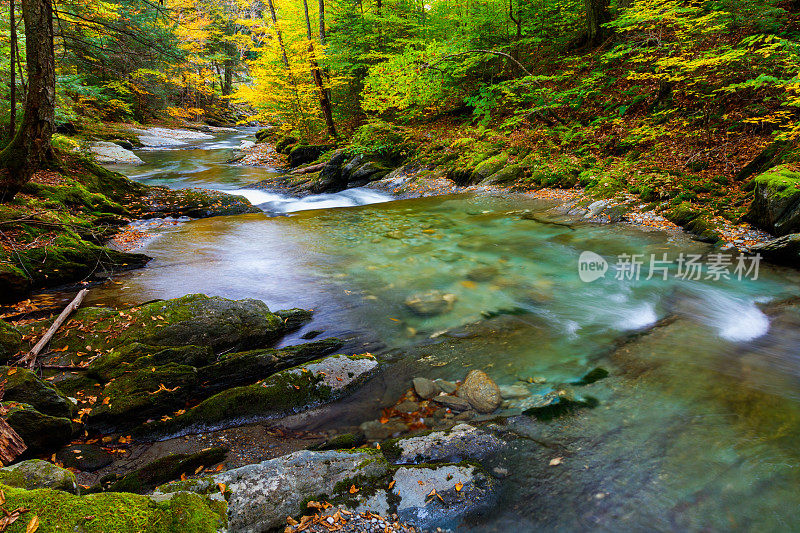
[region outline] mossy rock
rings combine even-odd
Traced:
[[[325,356],[341,348],[344,344],[341,340],[333,338],[277,349],[255,350],[226,354],[213,364],[198,370],[198,379],[203,385],[203,393],[215,393],[228,388],[252,383],[257,380],[266,378],[275,373]]]
[[[137,307],[119,311],[106,308],[84,308],[74,314],[71,321],[81,323],[81,327],[71,328],[57,335],[51,343],[51,348],[58,349],[66,346],[69,352],[84,351],[87,345],[98,351],[135,343],[157,346],[206,346],[217,352],[228,350],[240,350],[268,345],[276,340],[286,332],[286,325],[280,317],[272,313],[263,302],[251,299],[233,300],[199,294],[194,294],[175,299],[151,302]],[[44,329],[49,326],[49,320],[37,323],[36,328]]]
[[[16,356],[20,352],[22,341],[22,334],[14,327],[2,320],[0,320],[0,362],[4,363]]]
[[[8,486],[30,490],[34,489],[47,488],[76,494],[78,488],[75,475],[71,472],[46,461],[35,459],[30,459],[0,469],[0,484]]]
[[[108,199],[105,195],[91,192],[82,185],[72,181],[56,186],[29,182],[23,188],[23,193],[45,198],[50,202],[55,202],[54,208],[63,206],[75,208],[83,208],[96,213],[112,213],[122,215],[128,214],[127,210],[120,204]]]
[[[30,291],[31,287],[31,278],[27,275],[17,266],[5,261],[0,261],[0,302],[15,301],[22,297]]]
[[[71,439],[73,432],[73,427],[70,419],[61,417],[55,417],[41,413],[29,405],[15,402],[3,402],[3,406],[8,409],[5,419],[24,441],[28,448],[27,453],[35,454],[40,453],[47,453],[60,447]]]
[[[143,369],[122,375],[106,385],[101,394],[104,398],[104,403],[93,408],[86,423],[90,427],[106,431],[131,427],[150,418],[159,417],[178,410],[191,398],[198,384],[197,368],[171,363],[162,366]]]
[[[499,184],[504,184],[516,181],[522,176],[524,169],[519,165],[513,164],[507,166],[496,172],[481,182],[481,183],[486,185]]]
[[[760,228],[779,236],[800,232],[800,173],[785,166],[778,166],[754,178],[752,185],[754,192],[754,198],[747,212],[743,218]]]
[[[166,495],[157,501],[147,496],[125,493],[107,493],[78,496],[51,489],[28,490],[2,486],[6,499],[5,506],[10,509],[22,507],[28,509],[21,519],[16,521],[6,530],[10,533],[25,533],[30,517],[37,516],[39,520],[38,533],[53,533],[69,531],[89,533],[215,533],[227,527],[226,502],[192,493]]]
[[[279,372],[252,385],[231,388],[209,398],[175,418],[145,424],[137,433],[143,436],[163,437],[240,425],[251,422],[295,413],[339,398],[366,380],[377,367],[377,363],[372,357],[358,356],[334,355]]]
[[[290,167],[295,167],[315,161],[318,158],[324,153],[333,149],[334,145],[318,145],[296,144],[288,151],[288,162]]]
[[[210,467],[224,461],[229,449],[222,447],[215,447],[191,454],[172,454],[158,459],[112,482],[106,478],[103,489],[107,492],[127,492],[143,494],[151,491],[157,486],[179,478],[182,474],[191,475],[200,467]]]
[[[105,467],[113,462],[113,458],[112,454],[107,452],[100,446],[96,444],[81,444],[64,447],[56,453],[56,457],[60,463],[69,468],[74,468],[81,471],[89,472],[93,472]]]
[[[115,347],[111,351],[102,353],[96,357],[88,367],[90,376],[104,381],[108,381],[134,369],[150,368],[171,363],[196,367],[201,367],[214,363],[216,357],[211,347],[190,345],[184,346],[155,346],[134,342],[121,346]]]
[[[41,379],[34,373],[24,368],[0,366],[0,381],[5,381],[3,400],[29,404],[41,413],[56,417],[68,418],[72,416],[73,404],[69,401],[54,387]]]
[[[289,149],[298,143],[299,139],[291,135],[286,135],[277,140],[274,145],[274,148],[277,153],[288,154]]]
[[[243,196],[205,189],[171,189],[164,187],[149,187],[144,193],[130,200],[128,205],[131,213],[140,218],[165,217],[178,217],[185,216],[193,218],[205,218],[217,216],[226,216],[253,213],[262,213],[260,209],[254,206]]]
[[[506,166],[509,157],[507,153],[503,152],[503,153],[490,157],[476,166],[470,178],[471,183],[478,183],[498,172]]]
[[[665,217],[672,222],[680,226],[685,226],[703,214],[699,210],[695,209],[689,202],[682,202],[667,212],[665,213]]]

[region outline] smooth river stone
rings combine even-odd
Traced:
[[[458,395],[468,401],[476,411],[483,413],[490,413],[496,410],[502,404],[502,398],[500,390],[496,383],[484,372],[479,370],[470,371],[458,391]]]

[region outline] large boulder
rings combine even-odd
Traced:
[[[101,469],[107,466],[113,462],[113,458],[112,454],[104,450],[103,447],[96,444],[81,444],[64,447],[56,453],[57,460],[64,466],[87,472],[93,472]]]
[[[468,401],[475,410],[482,413],[490,413],[496,410],[502,402],[502,399],[499,387],[485,372],[478,370],[472,370],[467,375],[463,383],[458,390],[458,396],[463,398]]]
[[[46,461],[35,459],[30,459],[0,469],[0,484],[29,490],[43,488],[54,489],[75,494],[78,488],[75,475],[71,472]]]
[[[481,182],[484,185],[496,185],[509,183],[518,180],[522,175],[524,170],[522,166],[515,164],[511,164],[497,171]]]
[[[481,182],[503,169],[506,165],[508,161],[508,154],[502,153],[491,157],[476,166],[470,178],[470,182],[475,183]]]
[[[171,189],[164,187],[149,187],[142,193],[127,203],[130,212],[138,218],[186,217],[197,218],[205,218],[219,216],[237,215],[263,212],[259,208],[254,206],[243,196],[217,191],[196,188],[190,189]]]
[[[18,330],[2,320],[0,320],[0,363],[5,362],[14,357],[20,350],[22,342],[22,335]]]
[[[0,380],[5,380],[5,391],[2,400],[29,404],[40,412],[51,416],[67,418],[71,416],[72,410],[71,403],[50,384],[40,379],[35,373],[23,368],[2,366],[0,370]]]
[[[4,402],[3,407],[7,410],[6,421],[24,441],[28,448],[27,452],[32,454],[47,453],[60,447],[70,440],[73,431],[71,419],[61,417],[55,417],[41,413],[29,405],[13,402]]]
[[[792,170],[785,166],[778,166],[758,176],[753,180],[754,192],[754,199],[745,215],[744,219],[765,230],[779,236],[800,232],[800,173]]]
[[[796,267],[800,267],[800,233],[792,233],[755,246],[751,248],[752,253],[761,255],[765,260],[773,263]]]
[[[205,400],[198,405],[171,419],[152,422],[143,426],[140,434],[162,438],[194,432],[235,426],[258,420],[273,418],[305,410],[311,407],[327,403],[340,398],[361,384],[372,375],[378,365],[372,356],[335,355],[277,373],[252,385],[230,388]]]
[[[347,188],[348,184],[347,176],[343,176],[343,165],[347,162],[349,155],[343,150],[337,150],[319,173],[319,177],[311,187],[311,192],[318,194],[321,193],[331,193],[338,192]]]
[[[390,169],[375,161],[367,161],[351,172],[348,178],[349,186],[359,186],[382,178],[390,172]]]
[[[72,351],[92,352],[132,343],[139,343],[154,346],[208,346],[216,352],[254,348],[267,345],[276,340],[287,331],[284,321],[270,310],[263,302],[251,299],[234,300],[197,294],[193,294],[174,299],[156,301],[118,312],[107,308],[87,308],[80,310],[73,315],[72,321],[92,325],[68,330],[54,339],[50,345],[56,349],[67,347]]]
[[[334,145],[315,145],[297,144],[288,152],[288,163],[290,167],[295,167],[315,161],[318,158],[324,153],[334,148]]]
[[[326,494],[332,495],[337,484],[350,486],[358,479],[359,486],[365,482],[386,477],[391,469],[377,451],[358,450],[353,452],[329,451],[318,452],[302,451],[260,463],[249,465],[196,480],[168,484],[158,488],[156,494],[166,494],[188,490],[204,493],[218,490],[218,484],[222,483],[230,493],[228,500],[229,527],[233,531],[251,532],[276,530],[285,525],[287,516],[296,516],[306,509],[304,503]]]
[[[302,451],[260,463],[197,479],[171,483],[157,488],[154,498],[191,490],[203,494],[217,492],[222,485],[228,495],[228,519],[231,530],[246,532],[273,531],[285,526],[287,517],[297,517],[307,512],[307,502],[313,500],[330,502],[356,512],[372,511],[384,516],[396,512],[404,519],[426,530],[438,527],[457,527],[463,518],[472,513],[488,509],[494,500],[496,484],[480,467],[469,464],[455,464],[395,467],[388,463],[377,450],[360,449],[351,451]]]
[[[90,150],[99,164],[126,164],[139,165],[145,162],[130,150],[125,148],[114,142],[109,142],[103,141],[94,143],[90,146]]]

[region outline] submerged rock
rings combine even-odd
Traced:
[[[471,404],[465,399],[457,396],[440,395],[433,398],[432,401],[451,409],[455,411],[466,411],[472,408]]]
[[[504,441],[471,425],[462,423],[454,426],[448,431],[435,431],[425,435],[405,437],[397,439],[384,443],[381,448],[388,460],[398,464],[407,464],[441,462],[460,462],[466,460],[479,460],[502,449],[505,445]]]
[[[454,303],[457,299],[455,295],[446,293],[436,290],[433,290],[413,295],[407,298],[404,303],[412,312],[422,317],[430,317],[444,314],[451,311]]]
[[[540,396],[533,396],[524,400],[514,407],[524,409],[523,414],[535,417],[540,420],[547,421],[557,417],[569,414],[579,408],[592,408],[599,404],[596,399],[589,397],[582,398],[575,395],[569,390],[554,391]]]
[[[439,394],[441,390],[435,382],[426,378],[418,377],[413,379],[413,386],[417,395],[424,399],[430,399]]]
[[[481,413],[490,413],[496,410],[502,402],[500,390],[496,383],[484,372],[479,370],[473,370],[467,374],[464,382],[458,390],[458,395],[467,400],[472,407],[477,411]]]
[[[29,490],[47,488],[76,494],[78,486],[75,475],[71,472],[46,461],[35,459],[30,459],[0,469],[0,484]]]
[[[384,423],[377,420],[365,422],[360,425],[360,429],[363,433],[366,439],[372,441],[381,441],[401,433],[408,431],[409,427],[401,418],[392,418]]]

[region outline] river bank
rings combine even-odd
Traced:
[[[379,123],[366,125],[356,135],[361,141],[334,152],[332,146],[305,144],[294,137],[263,130],[255,135],[259,144],[246,148],[245,164],[262,164],[261,157],[268,157],[268,164],[286,169],[284,174],[256,186],[298,195],[317,194],[352,186],[363,186],[387,192],[399,198],[410,198],[464,192],[480,192],[492,194],[520,193],[536,198],[558,200],[562,212],[600,222],[623,222],[645,227],[673,230],[681,228],[704,242],[714,243],[724,250],[759,253],[776,262],[798,264],[789,238],[766,245],[777,237],[800,230],[800,226],[789,223],[776,232],[774,220],[782,216],[793,221],[792,215],[783,212],[796,210],[800,197],[782,198],[788,190],[793,190],[792,149],[784,144],[769,147],[739,172],[735,179],[702,180],[702,184],[692,182],[693,177],[683,170],[640,168],[633,162],[611,157],[607,162],[590,164],[557,157],[547,161],[543,156],[490,132],[476,134],[469,129],[437,131],[442,136],[436,141],[417,130]],[[368,145],[370,137],[378,148]]]

